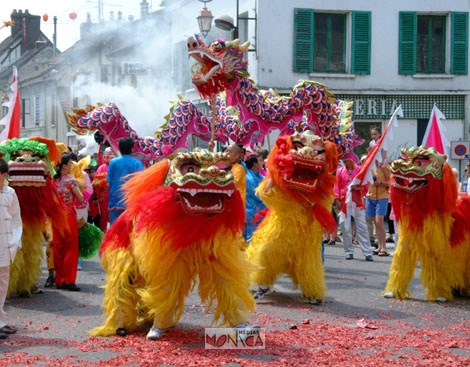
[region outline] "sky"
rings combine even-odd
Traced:
[[[87,13],[90,13],[93,22],[97,22],[99,14],[99,0],[0,0],[0,22],[9,20],[13,9],[29,10],[29,13],[42,16],[48,14],[48,21],[41,20],[41,30],[52,42],[54,30],[53,21],[53,17],[57,15],[57,45],[60,51],[64,51],[79,40],[80,30],[80,24],[86,21]],[[123,12],[123,18],[127,20],[131,14],[136,19],[140,18],[140,4],[142,0],[102,0],[102,14],[104,19],[108,20],[112,10],[116,19],[118,11]],[[4,28],[0,30],[0,41],[2,41],[10,35],[10,28]],[[146,0],[150,5],[150,11],[157,9],[161,0]],[[75,20],[70,19],[70,13],[75,13],[77,16]]]

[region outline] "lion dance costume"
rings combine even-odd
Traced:
[[[268,213],[254,233],[250,245],[247,250],[248,257],[256,265],[256,269],[252,274],[252,281],[260,286],[254,298],[260,299],[274,283],[279,273],[288,273],[296,287],[300,284],[303,300],[313,304],[320,303],[326,292],[321,254],[322,235],[324,231],[333,232],[337,229],[331,213],[334,178],[332,174],[338,164],[337,148],[334,143],[322,139],[307,130],[306,132],[280,137],[268,158],[267,167],[270,175],[258,186],[257,192],[268,208]]]
[[[459,290],[463,293],[468,293],[470,289],[470,196],[458,196],[455,177],[449,164],[445,162],[446,156],[439,154],[435,149],[422,146],[402,149],[402,157],[392,162],[391,193],[391,201],[397,218],[399,230],[399,239],[392,263],[388,282],[385,288],[384,297],[406,298],[410,296],[408,289],[417,262],[421,262],[421,282],[427,290],[427,299],[433,301],[453,300],[453,290]]]
[[[53,162],[60,159],[60,153],[56,150],[54,140],[41,137],[33,137],[28,139],[11,139],[0,144],[0,152],[9,163],[9,185],[14,188],[19,200],[23,225],[22,245],[11,267],[10,281],[8,295],[13,292],[22,297],[29,297],[32,291],[37,290],[36,283],[41,273],[41,261],[43,257],[42,245],[45,241],[43,233],[48,217],[52,225],[61,236],[67,236],[68,224],[64,221],[65,212],[53,184],[51,176]]]
[[[210,306],[216,300],[214,320],[222,319],[224,325],[239,326],[248,322],[248,311],[253,310],[254,303],[248,288],[248,263],[240,249],[244,217],[244,209],[240,195],[235,186],[232,174],[218,168],[217,163],[228,162],[226,153],[211,153],[205,149],[188,153],[180,153],[172,160],[164,159],[144,171],[137,174],[125,184],[127,209],[108,230],[100,252],[102,264],[107,274],[103,306],[107,319],[103,326],[91,330],[92,335],[108,336],[114,334],[123,335],[136,329],[138,316],[154,324],[146,338],[158,339],[166,329],[175,325],[183,313],[185,296],[192,290],[198,277],[200,298]]]

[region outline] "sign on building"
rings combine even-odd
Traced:
[[[452,141],[451,144],[451,159],[460,160],[465,159],[469,159],[470,157],[470,141]]]
[[[124,75],[139,75],[146,74],[146,67],[143,63],[135,62],[122,62],[121,65],[121,73]]]

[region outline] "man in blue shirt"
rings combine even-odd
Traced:
[[[122,213],[125,209],[124,194],[121,189],[122,185],[128,180],[128,175],[143,170],[144,167],[141,161],[131,155],[134,147],[134,140],[131,138],[124,138],[119,141],[119,148],[121,156],[112,159],[110,162],[108,167],[107,180],[109,184],[109,212],[110,224],[112,224]]]

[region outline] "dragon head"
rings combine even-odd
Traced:
[[[435,180],[441,180],[443,175],[443,167],[446,160],[446,156],[440,154],[433,148],[427,148],[421,145],[420,147],[402,148],[402,157],[392,162],[391,166],[392,174],[392,185],[395,189],[404,191],[410,193],[414,193],[425,188]]]
[[[212,153],[206,150],[197,150],[186,153],[178,153],[172,160],[166,177],[163,186],[169,186],[176,190],[178,196],[181,204],[186,212],[190,214],[213,214],[220,213],[226,210],[226,204],[231,200],[236,189],[233,177],[231,171],[222,169],[221,164],[227,166],[227,155],[223,153]]]
[[[307,198],[312,201],[316,201],[320,197],[325,197],[330,193],[334,179],[331,173],[336,169],[338,162],[337,149],[333,142],[324,141],[310,131],[306,131],[302,133],[297,132],[289,136],[283,136],[278,139],[274,148],[268,159],[268,168],[271,173],[270,176],[278,187],[292,193],[293,192],[302,193],[302,198]]]
[[[453,211],[458,194],[457,189],[456,179],[451,167],[446,161],[446,156],[437,152],[435,148],[428,148],[424,146],[404,148],[401,151],[401,157],[391,163],[391,189],[390,191],[391,199],[398,221],[405,213],[409,213],[412,223],[419,223],[425,215],[436,211],[450,213]]]
[[[188,38],[187,44],[188,50],[188,55],[196,60],[191,69],[192,81],[195,86],[202,97],[207,98],[226,89],[229,83],[238,76],[248,77],[247,62],[244,58],[244,54],[248,51],[249,42],[246,42],[241,45],[238,39],[231,41],[226,41],[222,39],[217,39],[207,47],[200,36],[195,35]]]

